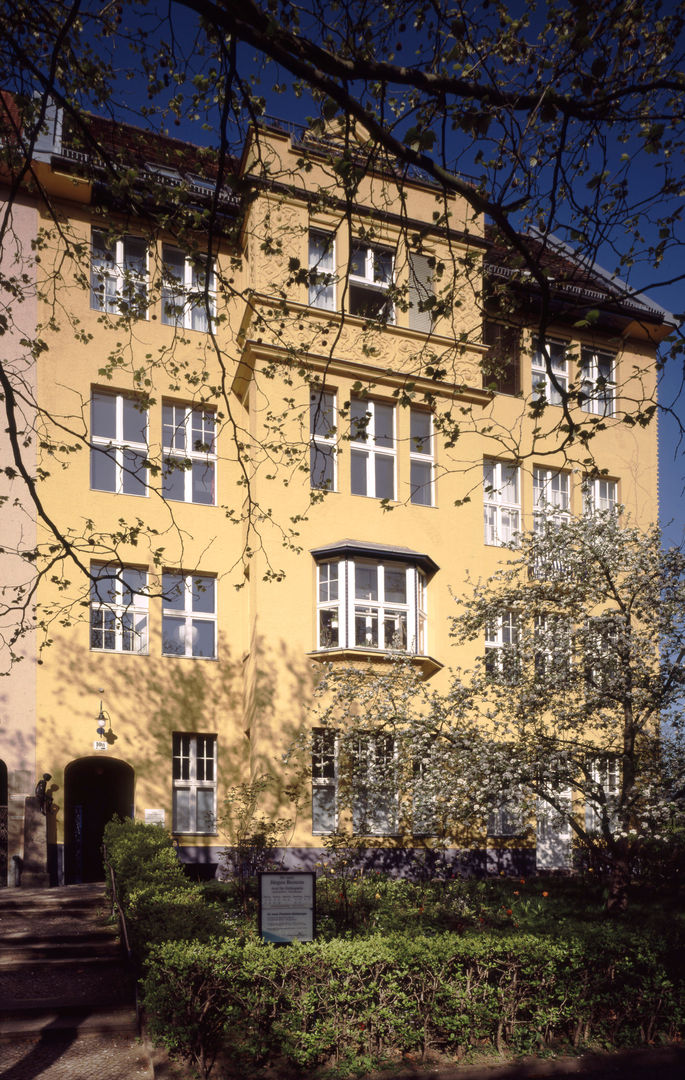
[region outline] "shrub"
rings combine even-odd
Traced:
[[[378,935],[351,941],[336,940],[276,949],[256,943],[217,942],[210,946],[173,942],[155,949],[143,985],[153,1031],[172,1049],[208,1072],[223,1038],[230,1045],[232,1058],[252,1067],[275,1057],[298,1069],[310,1071],[322,1065],[413,1052],[423,1055],[432,1050],[461,1055],[474,1044],[512,1053],[531,1052],[552,1043],[580,1044],[591,1040],[618,1046],[675,1037],[683,1021],[682,974],[668,968],[665,945],[657,938],[602,926],[571,937],[520,935],[507,938],[493,932],[467,936],[444,934],[437,936]]]
[[[108,861],[115,871],[118,897],[126,916],[130,944],[135,958],[139,963],[154,945],[167,940],[192,940],[205,941],[225,930],[225,922],[219,907],[205,902],[201,886],[190,882],[180,865],[169,833],[161,828],[131,821],[114,820],[106,826],[104,838]]]

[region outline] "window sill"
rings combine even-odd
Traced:
[[[105,655],[133,656],[148,657],[150,656],[149,650],[141,651],[118,649],[112,649],[96,648],[91,646],[89,651],[96,654]]]
[[[388,652],[376,649],[369,649],[361,648],[336,648],[310,651],[307,655],[312,659],[318,662],[341,661],[351,664],[365,665],[372,663],[387,665],[397,660],[407,660],[420,670],[425,679],[429,678],[442,669],[444,665],[430,656],[410,653],[394,652]]]
[[[216,656],[211,657],[195,656],[188,656],[186,655],[173,653],[169,654],[162,652],[162,657],[166,659],[171,659],[208,662],[216,662],[219,658]]]

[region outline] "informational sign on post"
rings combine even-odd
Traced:
[[[259,874],[259,933],[263,940],[278,944],[288,944],[295,941],[304,942],[315,940],[315,886],[316,876],[315,872],[281,871],[277,872],[263,872]]]

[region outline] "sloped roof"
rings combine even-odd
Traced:
[[[579,311],[596,308],[620,318],[677,326],[677,321],[674,315],[647,296],[634,290],[630,285],[592,260],[582,257],[571,246],[552,234],[544,237],[534,231],[521,237],[548,281],[555,309],[578,315]],[[512,287],[524,294],[529,293],[532,300],[539,289],[539,284],[519,253],[512,250],[493,226],[486,226],[486,236],[490,242],[490,249],[485,258],[485,272],[491,278],[511,281]]]

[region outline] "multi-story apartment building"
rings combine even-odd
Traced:
[[[463,200],[443,195],[420,177],[401,178],[336,140],[272,126],[251,133],[241,161],[220,162],[201,149],[104,121],[92,122],[100,157],[55,117],[52,131],[36,148],[32,182],[11,211],[33,283],[14,325],[15,357],[35,395],[41,519],[17,479],[11,479],[3,526],[26,544],[41,543],[37,631],[19,640],[26,657],[5,682],[2,749],[12,810],[8,855],[21,854],[21,806],[41,773],[50,773],[53,804],[47,828],[52,877],[74,881],[98,875],[102,828],[113,812],[167,825],[178,839],[182,858],[213,867],[225,842],[215,822],[227,789],[266,772],[276,779],[267,811],[289,813],[277,795],[292,781],[282,756],[310,727],[313,688],[321,663],[387,665],[388,657],[403,652],[438,688],[454,658],[447,622],[464,581],[493,573],[507,541],[550,502],[562,513],[581,514],[587,499],[604,508],[620,502],[638,524],[657,519],[656,427],[621,423],[625,410],[655,396],[655,346],[669,328],[666,313],[643,297],[626,298],[600,269],[578,267],[562,244],[548,250],[540,264],[550,282],[551,312],[541,344],[536,282],[524,275]],[[329,735],[312,755],[311,794],[289,838],[291,862],[315,860],[325,834],[338,827],[335,749]],[[397,812],[371,824],[353,816],[348,826],[369,834],[368,846],[412,848],[411,826]],[[578,426],[600,426],[590,443],[561,436],[562,392],[571,382],[582,387],[569,409]],[[463,666],[505,642],[507,626],[497,625],[489,639],[458,658]],[[483,822],[481,853],[507,846],[505,826]],[[52,568],[50,521],[62,532]],[[91,577],[63,558],[66,542]],[[29,351],[19,342],[39,335],[45,347]]]

